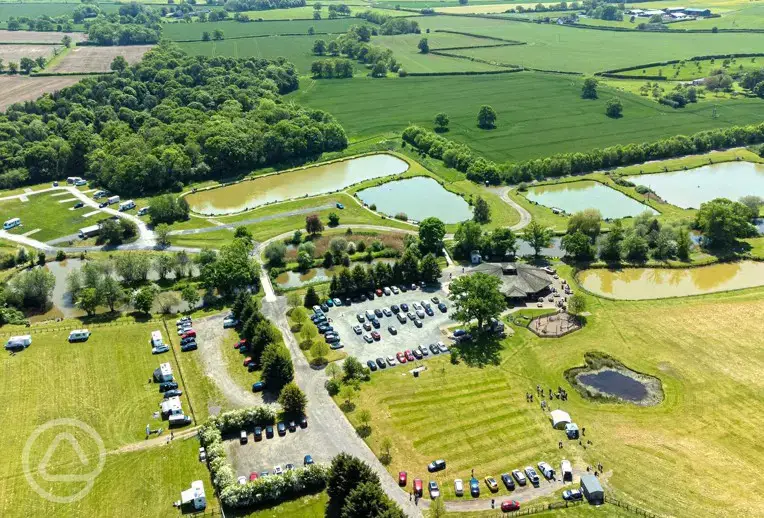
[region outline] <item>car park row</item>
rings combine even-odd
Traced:
[[[298,421],[280,422],[275,425],[256,426],[252,434],[255,442],[261,441],[265,438],[270,439],[274,438],[276,432],[281,437],[287,436],[287,431],[292,433],[296,432],[298,428],[308,428],[307,419],[304,417]],[[272,473],[267,470],[259,472],[251,472],[248,480],[253,481],[259,478],[275,475],[280,475],[295,468],[294,464],[288,462],[283,468],[279,465],[274,466]],[[249,442],[249,433],[245,430],[241,430],[239,436],[239,441],[242,446]],[[314,463],[312,456],[309,454],[304,456],[303,463],[304,466],[310,465]],[[239,476],[237,481],[241,484],[247,484],[247,477],[243,476]]]

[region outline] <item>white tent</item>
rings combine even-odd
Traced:
[[[552,420],[553,427],[557,429],[564,426],[572,421],[570,416],[567,412],[557,409],[559,410],[554,410],[550,413]]]

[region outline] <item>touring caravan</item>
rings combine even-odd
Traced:
[[[96,236],[100,233],[101,228],[99,224],[94,225],[82,228],[79,231],[79,239],[85,239]]]
[[[128,200],[119,204],[119,211],[126,211],[135,208],[135,204],[133,200]]]
[[[108,198],[107,201],[109,205],[116,204],[120,202],[120,197],[117,195],[116,195]]]
[[[90,333],[88,329],[83,329],[79,330],[74,330],[70,332],[68,339],[70,343],[74,342],[87,341],[91,333]]]
[[[13,218],[4,222],[3,226],[4,230],[9,230],[21,225],[21,221],[20,218]]]
[[[5,349],[13,351],[22,350],[28,347],[32,343],[32,339],[31,335],[21,335],[19,336],[14,336],[10,337],[5,346]]]

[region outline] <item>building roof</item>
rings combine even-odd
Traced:
[[[597,477],[591,474],[587,474],[580,477],[581,483],[581,487],[586,488],[587,494],[600,493],[605,493]]]
[[[553,279],[546,272],[538,268],[522,263],[483,263],[473,270],[497,277],[501,282],[500,290],[506,297],[513,298],[524,298],[536,294],[551,285]]]

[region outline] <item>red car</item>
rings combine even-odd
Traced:
[[[253,481],[257,479],[258,477],[258,473],[254,472],[252,472],[249,477],[249,481]]]
[[[400,471],[398,477],[398,482],[400,486],[406,486],[407,482],[407,472],[403,471]]]
[[[383,294],[383,290],[381,289],[376,289],[376,291],[375,292],[378,297],[381,297]]]
[[[405,353],[406,359],[411,362],[411,361],[415,361],[415,358],[411,350],[406,350]]]
[[[235,349],[239,349],[241,346],[245,346],[246,348],[247,343],[246,339],[241,339],[241,340],[237,342],[234,346]]]
[[[250,363],[253,363],[253,361],[252,357],[246,357],[243,362],[244,367],[249,366]]]
[[[520,509],[520,503],[514,500],[508,500],[501,503],[501,509],[503,512],[507,512],[516,511]]]
[[[396,357],[399,363],[404,364],[402,363],[406,363],[406,357],[403,352],[398,352],[396,355]]]
[[[190,330],[182,335],[181,334],[181,339],[192,337],[196,338],[196,333],[194,330]]]
[[[423,489],[422,480],[418,478],[414,480],[414,492],[416,496],[421,497],[423,493]]]
[[[376,341],[379,341],[381,337],[380,338],[380,334],[376,331],[373,331],[371,334],[372,338]]]

